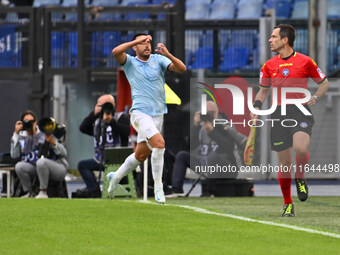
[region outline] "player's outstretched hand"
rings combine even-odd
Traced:
[[[161,54],[165,56],[168,56],[170,54],[166,47],[163,43],[158,43],[157,45],[158,49],[155,49],[156,52]]]

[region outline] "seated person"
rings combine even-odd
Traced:
[[[83,133],[94,137],[95,156],[91,159],[83,160],[78,163],[78,169],[86,185],[86,188],[78,190],[72,194],[72,197],[83,198],[96,198],[101,197],[101,193],[99,185],[93,172],[95,170],[100,171],[104,171],[104,154],[105,148],[109,148],[119,146],[128,146],[128,142],[130,131],[130,125],[129,118],[125,113],[115,114],[115,105],[114,96],[106,94],[98,98],[97,103],[94,109],[83,121],[80,126],[80,131]]]
[[[15,123],[15,130],[11,139],[11,158],[19,158],[21,155],[21,161],[15,165],[15,171],[22,184],[24,193],[27,193],[21,197],[27,198],[31,196],[32,182],[37,175],[40,183],[40,191],[36,198],[48,198],[47,191],[49,180],[61,181],[65,178],[69,165],[66,159],[67,152],[64,146],[52,135],[46,135],[38,129],[35,112],[28,110],[22,114],[21,119]],[[44,148],[45,151],[41,151],[40,148]]]
[[[211,120],[217,118],[226,119],[225,115],[219,114],[216,104],[211,101],[207,101],[207,115],[205,119],[201,119],[200,111],[195,113],[193,126],[191,132],[191,152],[196,151],[191,153],[184,151],[179,152],[176,156],[172,177],[172,193],[166,197],[171,197],[184,196],[183,185],[187,168],[189,167],[194,170],[195,166],[222,165],[228,165],[237,166],[236,159],[234,155],[235,139],[227,130],[228,126],[218,125],[214,128]],[[214,196],[214,177],[225,178],[236,178],[237,172],[235,173],[223,173],[223,175],[213,176],[215,175],[208,175],[206,181],[206,190],[202,190],[202,196]],[[242,142],[245,146],[246,138],[245,136]]]

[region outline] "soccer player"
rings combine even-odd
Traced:
[[[278,89],[278,106],[275,112],[272,114],[271,119],[278,119],[281,121],[275,121],[271,129],[270,137],[272,150],[277,152],[281,170],[278,174],[278,179],[284,199],[284,204],[282,216],[287,217],[295,216],[293,201],[291,195],[291,184],[292,180],[291,173],[292,160],[291,149],[294,149],[296,156],[296,171],[295,178],[298,197],[301,201],[305,201],[308,197],[308,188],[307,183],[304,177],[304,169],[309,160],[309,146],[314,120],[312,115],[306,115],[295,105],[287,105],[287,110],[286,115],[281,115],[281,88],[292,87],[307,89],[308,82],[308,78],[312,78],[319,86],[316,92],[304,106],[311,113],[309,106],[314,106],[318,101],[328,90],[329,84],[326,77],[311,58],[293,50],[295,38],[295,30],[291,25],[285,24],[280,24],[274,28],[269,41],[271,50],[279,54],[266,62],[263,66],[260,73],[260,89],[255,98],[254,108],[259,110],[268,95],[270,86]],[[293,119],[298,124],[294,127],[284,127],[280,122],[284,119]],[[287,99],[300,99],[306,96],[302,93],[287,93]],[[257,118],[255,114],[251,114],[251,118]]]
[[[130,155],[116,172],[112,172],[107,175],[109,182],[108,194],[111,199],[114,195],[114,191],[122,178],[132,171],[152,153],[151,158],[152,172],[155,185],[154,188],[155,200],[159,203],[165,203],[165,199],[162,181],[162,175],[164,160],[165,143],[161,133],[163,121],[163,115],[167,113],[167,109],[165,101],[165,93],[164,89],[165,79],[164,74],[166,70],[182,73],[186,71],[186,67],[182,61],[172,55],[167,49],[163,43],[158,43],[156,52],[161,54],[151,54],[151,44],[152,36],[145,34],[136,34],[132,41],[124,43],[114,48],[112,52],[117,61],[121,64],[124,71],[130,84],[133,104],[130,110],[130,119],[133,126],[138,133],[137,141],[137,145],[134,153]],[[135,58],[124,52],[131,48],[137,53]]]

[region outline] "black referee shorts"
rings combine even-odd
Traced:
[[[314,124],[314,120],[313,115],[304,115],[299,108],[294,105],[287,105],[286,111],[286,115],[284,116],[281,115],[281,106],[278,106],[275,112],[271,115],[271,119],[278,119],[281,121],[272,121],[273,125],[272,125],[270,134],[271,144],[271,149],[278,152],[285,150],[293,146],[293,136],[296,132],[301,131],[306,133],[311,136],[312,132],[312,128]],[[307,104],[303,106],[310,112],[312,112]]]

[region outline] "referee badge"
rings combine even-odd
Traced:
[[[288,76],[289,72],[289,70],[288,69],[284,69],[282,72],[282,73],[284,76]]]
[[[309,125],[305,122],[301,122],[303,123],[300,123],[300,127],[303,128],[307,128],[308,126]]]

